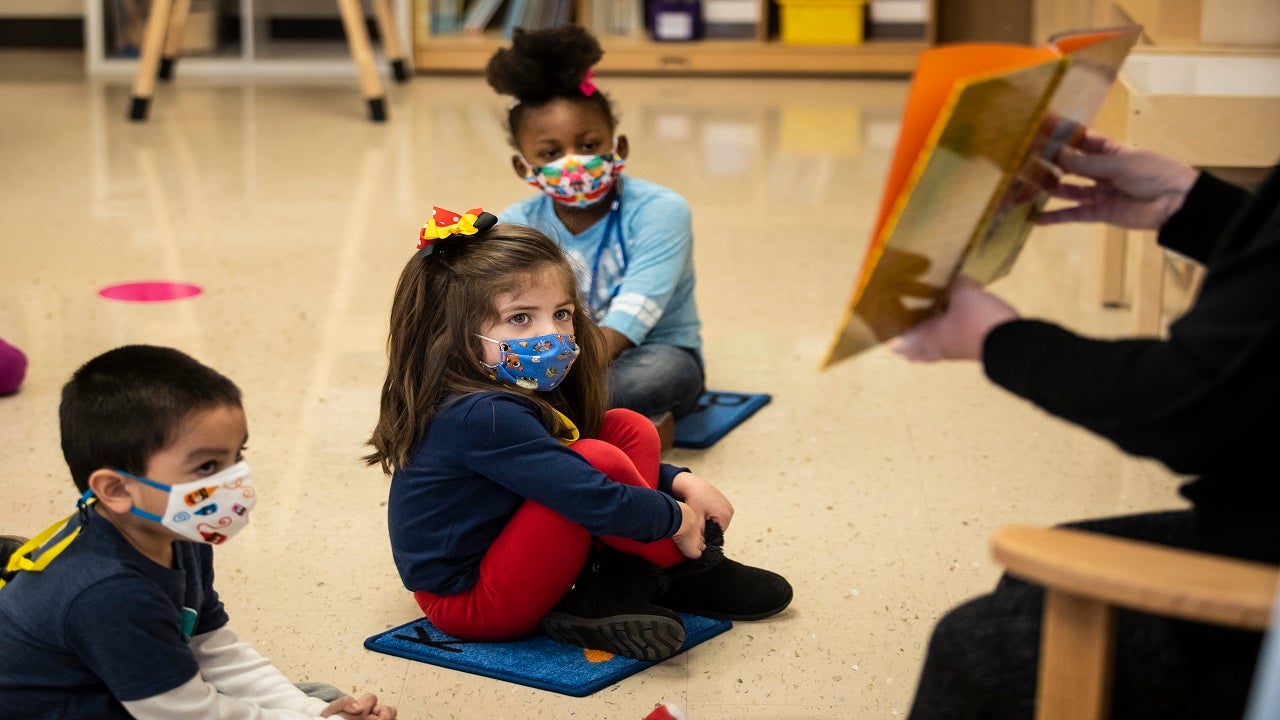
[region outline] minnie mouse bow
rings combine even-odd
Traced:
[[[433,206],[433,215],[420,231],[418,250],[425,250],[425,254],[429,254],[433,248],[430,247],[433,242],[455,235],[469,236],[483,233],[497,223],[497,218],[493,214],[485,212],[480,208],[474,208],[463,214]]]

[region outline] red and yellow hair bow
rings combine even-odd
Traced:
[[[486,231],[497,222],[496,216],[485,212],[480,208],[474,208],[462,214],[438,207],[433,206],[433,216],[420,230],[418,250],[428,249],[433,242],[455,235],[471,236]]]

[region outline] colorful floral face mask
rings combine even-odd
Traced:
[[[550,163],[535,167],[522,157],[527,170],[525,177],[526,182],[538,188],[556,202],[570,207],[583,208],[596,204],[606,196],[625,166],[625,160],[616,153],[616,143],[614,150],[602,155],[582,155],[568,154]]]
[[[561,334],[550,334],[539,336],[501,341],[478,335],[483,340],[498,344],[501,353],[497,365],[485,365],[497,379],[525,389],[543,391],[553,390],[561,383],[581,351],[571,335]]]

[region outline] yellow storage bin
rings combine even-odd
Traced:
[[[863,43],[864,23],[866,0],[777,0],[781,9],[781,38],[784,43],[814,45],[855,45]]]

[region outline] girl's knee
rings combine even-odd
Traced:
[[[615,478],[626,471],[634,472],[634,465],[626,453],[616,446],[604,440],[588,438],[577,441],[570,447],[580,454],[596,469],[602,472],[611,478]]]
[[[603,421],[602,427],[609,428],[614,427],[630,429],[645,424],[652,424],[645,416],[633,410],[619,407],[606,410]]]

